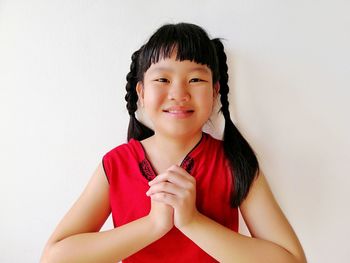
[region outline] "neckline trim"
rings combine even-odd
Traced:
[[[144,148],[140,141],[133,139],[136,142],[137,148],[138,146],[142,154],[141,162],[140,160],[139,165],[140,171],[145,179],[149,181],[153,180],[157,175],[157,174],[152,164],[148,159]],[[208,135],[204,132],[202,132],[202,135],[200,139],[197,143],[186,155],[183,159],[180,165],[180,167],[184,168],[187,172],[191,174],[193,170],[194,166],[194,158],[195,154],[201,150],[202,146],[206,140]]]

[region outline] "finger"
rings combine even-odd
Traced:
[[[195,184],[196,181],[195,178],[184,169],[182,167],[175,165],[171,166],[168,170],[170,172],[174,172],[178,174],[179,175],[180,175],[185,179],[193,184]]]
[[[158,183],[163,182],[170,182],[184,188],[187,188],[192,187],[193,181],[194,183],[194,178],[188,177],[186,177],[182,175],[177,172],[172,170],[169,170],[157,176],[156,178],[149,182],[150,187],[151,186]]]
[[[172,171],[176,172],[185,177],[190,178],[192,179],[193,177],[192,175],[188,173],[185,169],[180,166],[176,165],[173,165],[166,170],[171,171]]]
[[[167,193],[155,193],[157,194],[153,194],[150,196],[152,201],[156,201],[159,202],[172,206],[174,209],[176,206],[176,197],[174,195]]]
[[[174,183],[179,180],[181,180],[181,175],[173,171],[165,171],[165,172],[156,176],[153,180],[149,182],[149,185],[152,185],[161,182],[168,181]]]
[[[185,189],[175,184],[168,182],[160,182],[156,184],[153,184],[146,193],[147,196],[149,196],[153,194],[161,192],[168,193],[181,196],[183,194],[181,194]]]
[[[190,179],[191,178],[192,180],[193,176],[188,173],[187,172],[186,170],[177,165],[172,165],[163,173],[158,175],[150,182],[158,182],[160,180],[164,180],[164,177],[166,177],[166,173],[170,172],[181,175]]]

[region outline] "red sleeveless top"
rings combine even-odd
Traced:
[[[147,159],[143,147],[139,141],[131,139],[127,144],[123,144],[111,150],[104,156],[102,161],[105,172],[110,185],[110,202],[114,226],[117,227],[148,215],[150,208],[150,198],[145,193],[149,189],[148,182],[156,176],[151,164]],[[233,190],[232,177],[228,162],[224,155],[222,141],[212,138],[209,134],[203,133],[202,139],[184,159],[180,166],[196,178],[196,207],[199,212],[238,233],[238,209],[230,207],[229,200]],[[218,262],[200,248],[175,227],[158,240],[129,257],[123,260],[124,262]]]

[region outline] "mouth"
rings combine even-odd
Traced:
[[[181,107],[171,107],[169,108],[163,110],[163,111],[171,116],[179,118],[184,118],[189,117],[195,111],[189,108]]]
[[[190,113],[194,112],[194,110],[163,110],[163,112],[165,112],[173,114],[177,114]]]

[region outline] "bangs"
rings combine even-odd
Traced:
[[[181,23],[182,24],[166,25],[157,30],[145,45],[143,47],[140,55],[139,64],[139,79],[143,79],[143,75],[151,65],[156,63],[163,59],[170,58],[175,51],[176,53],[176,60],[182,61],[187,60],[195,62],[199,64],[206,65],[211,69],[214,81],[218,80],[218,65],[215,48],[213,44],[204,30],[196,25]]]

